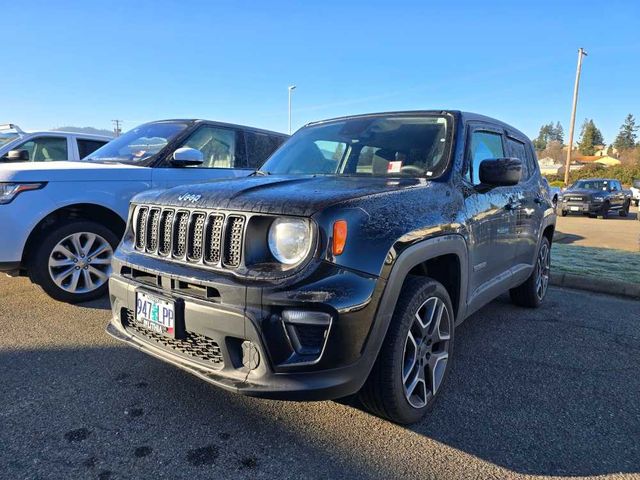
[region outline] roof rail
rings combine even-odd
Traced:
[[[12,129],[19,133],[20,134],[24,134],[25,132],[18,126],[14,124],[9,124],[0,124],[0,130],[5,130]]]

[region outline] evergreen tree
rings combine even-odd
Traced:
[[[635,119],[632,114],[628,114],[613,144],[616,149],[620,150],[624,150],[633,148],[636,144],[636,137],[637,139],[636,131],[638,130],[638,126],[636,126]]]
[[[604,140],[602,134],[595,124],[592,119],[585,119],[585,120],[582,126],[580,138],[578,145],[579,151],[584,155],[594,155],[596,150],[595,146],[604,144]]]
[[[559,142],[561,143],[559,144],[564,144],[564,131],[562,126],[558,120],[553,130],[553,140]]]
[[[558,142],[563,145],[564,139],[564,131],[559,121],[554,126],[553,122],[541,126],[538,137],[532,141],[537,151],[543,151],[548,147],[550,142]]]

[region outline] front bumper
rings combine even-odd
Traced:
[[[563,201],[561,205],[562,205],[562,210],[571,213],[575,213],[592,214],[600,212],[602,208],[603,202],[583,202],[567,201]]]
[[[212,272],[203,272],[181,265],[172,265],[132,252],[125,261],[116,254],[114,272],[109,282],[112,308],[112,319],[106,331],[115,338],[187,371],[217,386],[246,395],[289,400],[321,400],[341,398],[357,392],[366,380],[377,353],[367,341],[374,323],[378,300],[384,288],[383,280],[322,262],[314,273],[292,284],[276,286],[262,285],[246,285]],[[183,319],[187,340],[175,341],[155,338],[133,321],[137,290],[143,290],[174,300]],[[324,334],[324,343],[319,354],[302,354],[297,351],[281,315],[284,308],[329,313],[333,321]],[[258,363],[245,362],[248,347],[258,354]],[[206,298],[199,294],[215,293]]]

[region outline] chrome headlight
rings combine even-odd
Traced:
[[[312,230],[309,220],[298,218],[278,218],[270,225],[268,236],[268,242],[270,250],[273,256],[280,262],[287,265],[293,265],[298,263],[304,259],[308,254],[311,248],[312,240]]]
[[[10,203],[16,196],[22,192],[32,190],[37,190],[43,188],[47,183],[0,183],[0,205]]]

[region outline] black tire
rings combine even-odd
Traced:
[[[536,308],[541,305],[546,295],[549,280],[550,258],[550,244],[547,238],[543,236],[536,258],[533,271],[527,280],[519,286],[510,290],[510,296],[513,303],[520,306],[530,308]],[[545,248],[546,249],[548,265],[541,270],[539,268],[540,257]],[[541,274],[545,273],[546,267],[546,282],[543,287],[541,295],[539,289],[540,289],[539,278]],[[545,282],[544,278],[542,281]]]
[[[603,218],[601,219],[606,219],[609,212],[610,206],[610,205],[609,201],[605,201],[602,206],[600,212],[598,212],[597,216]]]
[[[562,217],[566,217],[568,215],[568,211],[566,210],[561,210],[561,215]]]
[[[447,376],[453,351],[454,329],[455,322],[451,301],[448,293],[442,284],[429,278],[411,276],[406,280],[383,344],[372,370],[365,384],[359,393],[359,398],[364,408],[376,415],[401,424],[407,424],[419,421],[433,406],[438,397],[438,393]],[[405,362],[405,349],[408,344],[409,333],[415,326],[416,315],[433,301],[435,309],[445,307],[448,339],[430,343],[434,353],[412,363],[409,372],[422,370],[424,381],[425,405],[419,408],[410,403],[405,392],[405,386],[411,375],[403,380],[403,371],[407,366]],[[432,381],[433,377],[430,372],[430,366],[434,359],[439,380],[433,396],[433,387],[427,387],[427,383]],[[441,359],[446,348],[447,359],[444,366],[440,365],[435,356]],[[443,336],[440,323],[437,331]],[[445,313],[442,309],[442,321],[445,321]],[[433,328],[433,322],[429,322],[427,328]],[[428,348],[426,341],[419,344]],[[417,347],[415,358],[419,357]],[[425,367],[420,360],[427,362]]]
[[[69,236],[83,232],[94,234],[103,238],[110,246],[114,252],[120,240],[113,231],[101,224],[86,220],[73,220],[58,224],[40,238],[37,246],[30,256],[28,263],[28,271],[31,281],[41,287],[48,295],[57,300],[69,303],[78,303],[93,300],[106,294],[108,290],[108,280],[99,287],[92,290],[78,293],[73,293],[62,288],[55,283],[50,272],[49,261],[55,247]]]
[[[625,202],[622,208],[619,212],[619,215],[622,217],[627,217],[629,213],[630,206],[630,202]]]

